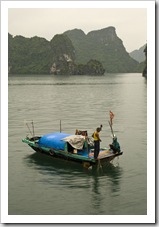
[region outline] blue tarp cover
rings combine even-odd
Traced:
[[[43,136],[39,139],[39,142],[38,142],[40,146],[44,146],[53,148],[61,150],[64,150],[64,147],[66,143],[65,141],[61,140],[62,139],[66,137],[71,135],[72,134],[67,134],[58,132],[54,132],[54,133],[47,134]]]

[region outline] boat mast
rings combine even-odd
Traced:
[[[32,126],[33,134],[33,138],[35,136],[34,129],[34,124],[32,119]]]
[[[62,130],[61,129],[61,119],[60,122],[60,134]]]
[[[112,126],[113,125],[109,122],[111,121],[108,121],[109,123],[112,134],[112,135],[114,139],[114,134]]]

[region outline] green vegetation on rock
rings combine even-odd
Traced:
[[[86,35],[82,30],[76,29],[64,32],[64,34],[56,35],[49,41],[43,38],[38,37],[26,38],[22,36],[17,36],[13,37],[12,35],[8,34],[8,68],[10,74],[56,74],[71,75],[75,74],[80,75],[86,74],[91,75],[100,75],[105,73],[103,72],[113,73],[143,72],[143,65],[132,59],[126,51],[124,46],[122,40],[117,37],[116,32],[114,27],[109,27],[99,30],[90,32]]]
[[[105,70],[100,62],[96,60],[91,59],[91,60],[86,63],[88,64],[83,65],[85,64],[80,64],[76,66],[76,71],[74,72],[78,75],[103,75],[105,71]]]
[[[122,40],[117,37],[116,32],[114,27],[109,27],[100,30],[94,31],[89,32],[86,36],[82,30],[76,29],[70,30],[65,32],[64,34],[66,34],[71,40],[73,44],[76,51],[75,54],[76,60],[75,60],[77,64],[85,64],[85,62],[87,62],[91,59],[95,59],[102,63],[103,66],[106,72],[113,73],[117,73],[121,72],[125,73],[134,72],[138,72],[138,69],[139,63],[130,57],[128,53],[127,53],[123,44]]]
[[[31,38],[27,38],[20,36],[16,36],[13,38],[9,33],[8,38],[8,52],[9,60],[8,58],[9,68],[9,72],[13,74],[15,73],[22,74],[38,74],[49,73],[49,67],[51,63],[50,61],[51,57],[51,47],[49,42],[43,38],[35,37]]]
[[[104,69],[101,63],[95,60],[91,60],[87,63],[82,65],[75,64],[75,50],[73,45],[71,41],[67,36],[63,34],[59,35],[55,35],[50,42],[42,38],[36,37],[31,38],[27,38],[20,36],[12,37],[9,33],[8,37],[9,63],[8,67],[9,69],[9,73],[14,74],[45,74],[68,75],[72,75],[76,74],[79,75],[88,74],[93,75],[103,74],[105,70]]]

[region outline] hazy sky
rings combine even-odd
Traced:
[[[30,37],[37,36],[46,38],[47,40],[51,40],[55,34],[60,34],[64,32],[75,28],[82,29],[86,34],[91,31],[101,29],[110,26],[115,26],[117,35],[122,40],[125,47],[128,52],[138,49],[142,46],[147,42],[147,10],[143,8],[135,8],[137,9],[129,8],[116,8],[112,9],[104,8],[71,8],[63,8],[59,9],[48,8],[44,9],[40,8],[34,8],[30,9],[24,8],[13,8],[8,10],[8,29],[10,34],[14,35],[21,35],[26,37]]]

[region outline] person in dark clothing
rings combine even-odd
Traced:
[[[114,135],[112,144],[109,145],[110,147],[113,151],[115,154],[116,152],[120,153],[120,146],[117,140],[117,137],[115,136]]]
[[[97,160],[99,154],[100,148],[100,144],[101,140],[99,136],[99,132],[101,131],[101,127],[99,128],[97,128],[95,132],[94,132],[92,136],[93,136],[94,140],[94,159]]]

